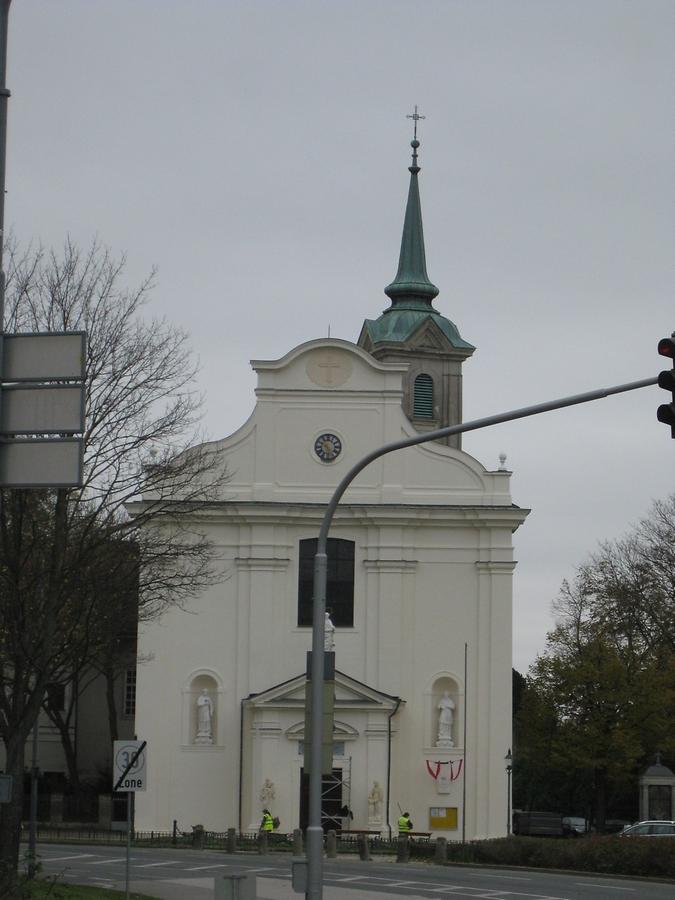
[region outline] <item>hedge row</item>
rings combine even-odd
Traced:
[[[448,862],[459,862],[584,871],[625,875],[675,878],[675,838],[647,838],[608,836],[590,836],[575,840],[514,837],[461,844],[449,843],[447,849]]]

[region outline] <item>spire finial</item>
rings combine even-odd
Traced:
[[[406,117],[412,119],[414,123],[414,132],[413,141],[411,141],[411,146],[413,150],[412,159],[412,168],[419,170],[417,156],[417,150],[420,144],[417,138],[417,125],[418,121],[426,118],[426,116],[418,113],[418,107],[416,103],[415,105],[413,114],[407,114]]]
[[[414,108],[414,114],[408,114],[405,118],[411,118],[414,122],[414,140],[417,140],[417,123],[418,121],[426,118],[427,117],[418,113],[418,108],[417,103]]]
[[[428,308],[439,289],[430,282],[427,274],[418,179],[420,169],[417,163],[417,149],[419,145],[417,138],[417,123],[426,117],[418,112],[418,106],[415,105],[413,114],[406,115],[414,121],[414,137],[410,144],[413,149],[412,164],[408,169],[411,175],[403,229],[398,271],[394,281],[385,288],[385,293],[392,301],[392,307],[404,303],[421,308]]]

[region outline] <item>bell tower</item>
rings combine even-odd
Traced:
[[[433,300],[440,292],[427,275],[419,186],[417,123],[422,117],[416,111],[410,116],[414,121],[414,137],[412,141],[412,164],[409,168],[410,179],[398,268],[395,279],[383,290],[392,303],[377,320],[364,320],[357,344],[381,362],[409,362],[408,374],[404,377],[404,411],[417,431],[424,432],[456,424],[462,422],[462,362],[473,354],[475,347],[462,339],[456,326],[433,307]],[[461,435],[455,435],[442,440],[458,450],[461,446]]]

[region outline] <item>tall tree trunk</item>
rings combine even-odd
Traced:
[[[70,728],[71,711],[69,710],[68,715],[64,718],[58,710],[47,710],[50,721],[55,725],[59,732],[67,768],[70,787],[77,799],[78,805],[81,792],[81,786],[77,762],[77,757],[75,745],[71,735]]]
[[[24,762],[26,734],[21,731],[11,735],[5,741],[6,761],[5,772],[13,777],[11,803],[0,804],[0,898],[13,898],[18,877],[21,824],[23,808],[24,782]]]
[[[116,671],[114,666],[107,666],[105,670],[107,709],[111,744],[118,739],[118,725],[117,708],[115,694],[115,689]]]
[[[605,830],[607,810],[607,770],[603,767],[595,769],[595,810],[597,831],[601,833]]]

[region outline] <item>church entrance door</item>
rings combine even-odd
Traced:
[[[342,827],[342,819],[339,813],[343,807],[343,785],[342,770],[338,768],[333,768],[331,775],[322,775],[321,806],[322,826],[325,832],[332,829],[340,831]],[[300,796],[300,828],[304,831],[309,823],[309,776],[301,769]]]

